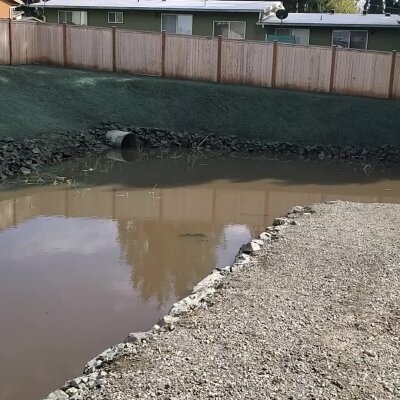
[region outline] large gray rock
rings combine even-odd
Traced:
[[[290,223],[290,220],[287,218],[275,218],[273,222],[273,225],[276,226],[286,225]]]
[[[235,261],[235,265],[244,265],[250,262],[251,261],[251,257],[247,254],[245,253],[241,253],[237,255]]]
[[[69,398],[69,397],[64,391],[60,390],[56,390],[50,394],[44,399],[42,400],[68,400]]]
[[[208,288],[213,287],[217,287],[223,279],[223,275],[220,274],[219,271],[214,271],[213,273],[207,276],[201,281],[193,288],[193,293],[196,293],[207,289]]]
[[[250,254],[261,250],[262,246],[262,245],[255,240],[252,240],[252,241],[245,244],[241,246],[241,252],[246,253],[250,253]]]
[[[131,332],[133,333],[129,333],[129,334],[125,340],[125,343],[140,343],[147,339],[148,334],[145,332]]]
[[[171,316],[172,315],[167,315],[162,318],[160,323],[162,326],[175,324],[179,319],[179,318]]]

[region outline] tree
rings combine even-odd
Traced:
[[[365,2],[364,9],[366,11],[370,14],[381,14],[385,12],[385,0],[368,0]]]
[[[398,0],[386,0],[385,11],[390,13],[393,14],[399,14],[400,12],[400,1]]]
[[[333,9],[338,13],[356,13],[357,9],[355,0],[295,0],[284,0],[283,3],[286,9],[290,12],[326,12]]]
[[[329,9],[334,9],[336,13],[356,13],[358,12],[356,2],[353,0],[331,0],[328,5]]]

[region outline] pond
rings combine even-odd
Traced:
[[[148,330],[166,313],[174,302],[188,294],[193,286],[216,267],[232,263],[240,245],[264,229],[275,217],[286,213],[291,206],[338,199],[362,202],[400,202],[400,169],[379,169],[366,165],[297,161],[279,161],[251,158],[221,158],[178,154],[172,157],[134,157],[132,162],[113,161],[108,155],[71,161],[14,185],[4,186],[0,192],[0,361],[0,400],[38,400],[62,385],[64,381],[81,373],[86,362],[111,345],[122,341],[129,332]]]

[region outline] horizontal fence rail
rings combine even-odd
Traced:
[[[49,64],[107,71],[126,72],[136,74],[249,85],[278,88],[384,98],[400,99],[400,54],[383,52],[288,44],[226,39],[221,38],[174,35],[163,32],[143,32],[106,28],[0,20],[0,64],[5,65],[32,64]]]

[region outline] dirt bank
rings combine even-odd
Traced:
[[[386,144],[400,147],[398,128],[400,124],[400,102],[383,100],[269,89],[243,86],[223,85],[99,72],[35,66],[4,67],[0,68],[0,136],[29,137],[45,133],[63,133],[67,130],[80,130],[105,121],[109,121],[188,132],[196,131],[206,133],[214,132],[220,135],[235,134],[243,138],[260,137],[268,141],[288,142],[313,145],[330,143],[343,145],[374,146]]]
[[[365,204],[337,202],[333,204],[321,204],[308,209],[299,208],[286,219],[277,219],[275,227],[261,235],[262,242],[252,242],[253,255],[240,255],[235,265],[214,274],[194,290],[194,295],[175,305],[163,327],[155,326],[149,335],[130,335],[130,343],[118,345],[86,366],[87,375],[69,383],[48,399],[125,400],[137,398],[184,399],[309,399],[337,398],[344,399],[398,399],[400,395],[400,369],[397,361],[400,357],[399,326],[400,278],[400,206],[387,204]],[[183,312],[197,299],[202,307],[188,313]],[[114,353],[125,354],[111,361]]]

